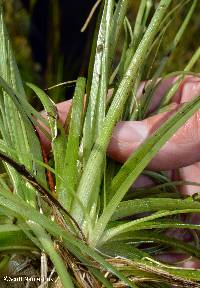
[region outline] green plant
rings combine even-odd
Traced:
[[[87,81],[81,77],[77,79],[71,110],[67,118],[64,129],[60,123],[56,107],[43,90],[30,83],[26,84],[37,94],[47,114],[47,121],[28,103],[14,58],[4,23],[1,2],[0,29],[1,42],[0,49],[1,123],[0,157],[5,165],[6,175],[0,177],[0,246],[1,254],[0,271],[5,270],[12,253],[28,253],[29,257],[42,255],[43,259],[50,258],[52,263],[48,266],[46,260],[41,263],[46,278],[53,265],[63,287],[134,287],[168,287],[172,284],[182,287],[200,287],[199,270],[178,268],[158,262],[154,257],[159,249],[167,250],[170,246],[177,251],[183,251],[192,256],[200,257],[200,250],[194,243],[188,244],[164,235],[166,228],[186,228],[199,230],[199,225],[184,223],[175,215],[200,212],[199,200],[191,198],[183,199],[178,195],[176,200],[170,192],[176,190],[175,184],[158,172],[153,176],[163,184],[163,190],[146,197],[142,191],[128,196],[129,200],[125,199],[130,187],[163,145],[200,107],[200,98],[198,97],[186,104],[141,145],[133,155],[120,167],[105,155],[115,124],[121,119],[141,119],[146,116],[158,79],[162,74],[170,55],[178,44],[195,8],[197,1],[182,0],[172,5],[172,0],[161,0],[150,22],[148,22],[154,8],[152,1],[142,0],[134,26],[130,24],[126,14],[129,0],[106,0],[102,2],[93,44]],[[185,5],[189,5],[189,10],[174,40],[167,48],[165,54],[151,75],[149,71],[149,59],[153,54],[155,59],[162,39],[176,14]],[[52,143],[53,168],[44,163],[40,143],[34,127],[38,125]],[[164,106],[168,105],[173,92],[175,93],[183,76],[190,71],[200,54],[198,49],[184,71],[177,72],[178,80],[160,103]],[[141,79],[145,79],[149,75],[153,77],[139,101],[135,96]],[[124,45],[119,63],[113,68],[117,43],[122,34],[124,30]],[[48,178],[45,174],[45,168],[54,175],[56,191],[50,191]],[[149,211],[149,216],[140,216],[135,220],[125,217],[134,215]],[[108,91],[112,87],[112,95],[107,99]],[[49,132],[45,131],[44,125],[49,127]]]

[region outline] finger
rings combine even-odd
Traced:
[[[151,162],[148,167],[154,170],[169,170],[190,165],[196,162],[200,161],[200,155],[199,151],[200,145],[200,111],[198,111],[180,128],[162,148]],[[163,123],[178,109],[179,105],[174,103],[168,112],[162,113],[148,118],[142,121],[130,121],[118,123],[114,131],[109,147],[108,152],[110,156],[117,161],[124,162],[138,147],[142,143]],[[200,93],[200,81],[192,78],[184,82],[181,88],[181,93],[179,96],[180,103],[182,103],[192,99],[192,98]]]
[[[200,145],[200,111],[199,111],[185,123],[185,125],[179,129],[163,147],[151,162],[148,167],[154,170],[169,170],[190,165],[200,160],[200,155],[199,151]],[[162,113],[149,118],[142,121],[134,121],[120,122],[116,127],[112,138],[109,147],[108,152],[110,157],[120,162],[124,162],[138,147],[142,143],[167,119],[172,113],[171,113],[174,109],[169,112]]]

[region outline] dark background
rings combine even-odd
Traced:
[[[53,0],[44,0],[40,1],[36,1],[31,13],[30,26],[30,33],[29,37],[32,50],[33,60],[41,64],[41,73],[43,74],[48,67],[53,61],[53,59],[49,59],[53,52],[53,48],[57,49],[58,55],[62,56],[62,63],[64,67],[68,67],[65,72],[66,77],[69,74],[71,78],[76,78],[78,72],[85,74],[86,71],[89,51],[85,49],[86,44],[90,41],[93,25],[90,25],[86,33],[81,33],[80,30],[91,9],[95,2],[95,0],[87,1],[80,0],[70,1],[63,0],[57,1]],[[30,10],[31,0],[21,0],[22,4],[29,12]],[[82,59],[81,67],[78,63],[80,63],[80,59]],[[54,73],[56,73],[56,67],[54,67]],[[49,58],[45,56],[49,54]],[[71,71],[68,73],[68,68]],[[94,23],[94,18],[92,22]]]
[[[81,0],[68,1],[64,0],[40,0],[36,1],[26,0],[7,0],[5,3],[5,10],[7,22],[11,38],[14,43],[18,64],[22,73],[23,79],[35,82],[43,88],[45,88],[60,82],[76,79],[80,75],[86,76],[87,72],[90,50],[95,22],[98,11],[95,13],[87,30],[83,33],[79,32],[88,16],[96,0],[85,1]],[[66,98],[70,98],[72,93],[72,88],[68,87],[54,90],[51,95],[56,102]]]

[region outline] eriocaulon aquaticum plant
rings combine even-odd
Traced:
[[[36,258],[43,283],[48,276],[61,287],[173,287],[200,287],[200,271],[159,262],[157,256],[160,251],[167,253],[171,251],[184,253],[187,257],[200,257],[197,232],[200,226],[183,220],[180,214],[200,213],[200,204],[197,197],[182,198],[176,185],[164,173],[148,171],[144,169],[170,137],[200,108],[200,96],[196,97],[188,103],[183,105],[134,152],[123,165],[108,158],[106,153],[115,124],[121,120],[142,120],[148,115],[155,89],[166,79],[176,75],[177,80],[163,97],[156,110],[166,109],[186,74],[194,75],[191,70],[199,58],[200,50],[194,51],[193,57],[183,70],[166,75],[165,68],[171,55],[182,38],[196,7],[197,0],[162,1],[141,0],[136,19],[130,21],[127,15],[129,0],[102,0],[94,36],[87,79],[81,77],[77,79],[71,107],[64,126],[60,121],[57,107],[44,91],[33,84],[26,83],[27,91],[33,90],[43,105],[47,117],[43,118],[28,102],[12,49],[4,21],[2,0],[0,6],[0,129],[1,133],[0,148],[0,155],[3,165],[0,181],[0,270],[2,275],[9,272],[9,262],[14,254],[28,255],[30,259]],[[185,19],[176,32],[175,36],[162,55],[158,53],[167,32],[174,24],[177,14],[186,11]],[[148,190],[144,188],[131,193],[130,188],[141,173],[148,175],[159,185]],[[189,243],[173,238],[164,232],[169,228],[189,229],[196,239]],[[40,142],[35,127],[51,142],[50,156],[52,165],[48,164],[45,149]],[[151,79],[147,82],[139,99],[135,97],[141,81]],[[116,50],[121,42],[120,58]]]

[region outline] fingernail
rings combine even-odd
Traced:
[[[121,142],[139,142],[144,140],[148,135],[148,131],[146,125],[141,121],[126,121],[118,123],[115,129],[112,137]]]

